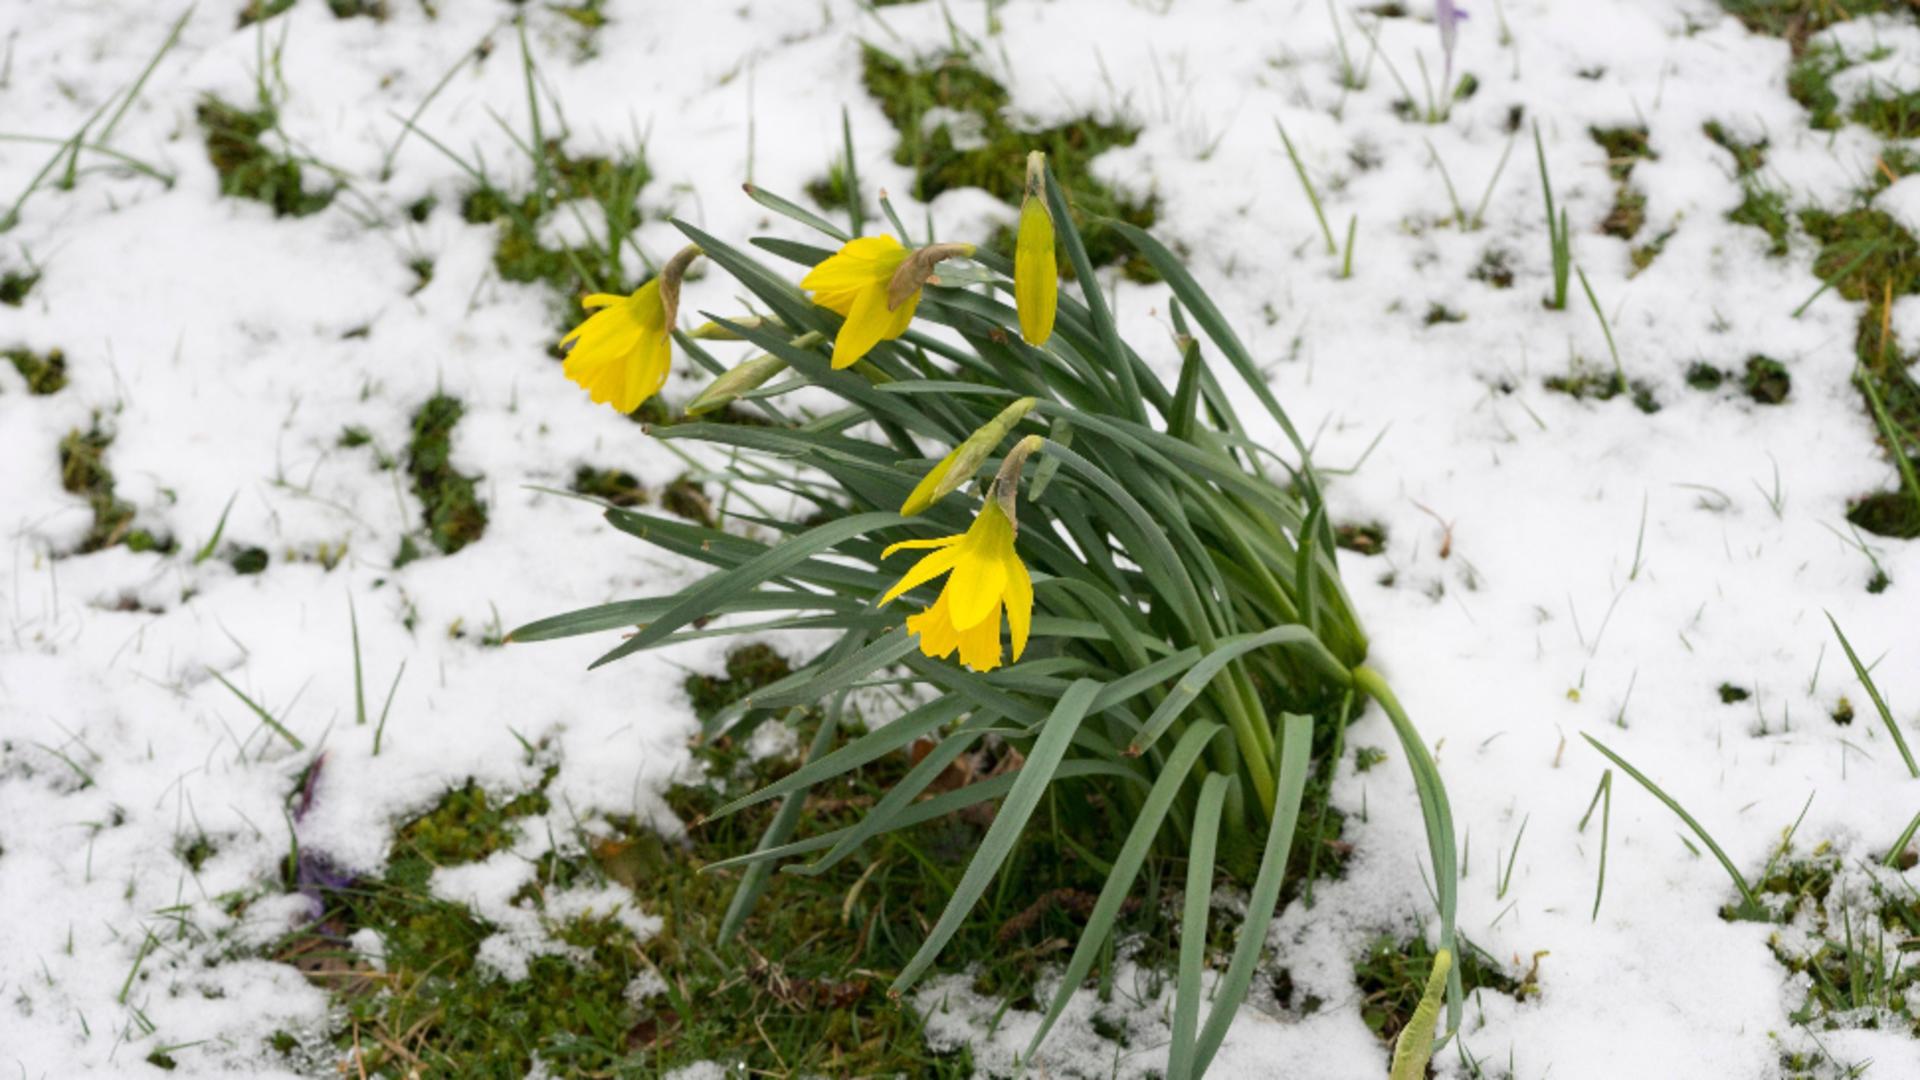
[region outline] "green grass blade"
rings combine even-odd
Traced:
[[[1275,912],[1304,793],[1310,751],[1312,718],[1290,713],[1285,716],[1277,791],[1262,860],[1249,896],[1246,920],[1242,924],[1228,969],[1218,985],[1207,1020],[1194,1045],[1192,1076],[1203,1076],[1247,992],[1266,939],[1267,930]]]
[[[1202,785],[1194,819],[1183,906],[1172,1040],[1169,1055],[1168,1080],[1191,1080],[1194,1045],[1201,1001],[1207,929],[1213,881],[1213,873],[1222,809],[1231,779],[1226,775],[1210,771]]]
[[[1010,854],[1051,780],[1100,685],[1090,679],[1075,682],[1061,697],[1015,778],[1014,784],[927,939],[891,984],[889,994],[900,995],[910,988],[928,968],[953,935]]]
[[[1857,677],[1867,691],[1877,711],[1894,741],[1912,777],[1920,778],[1920,769],[1889,707],[1881,695],[1869,672],[1832,616],[1828,613],[1829,622],[1838,638]]]
[[[876,511],[831,521],[792,538],[731,569],[710,575],[679,592],[677,602],[634,636],[590,665],[595,668],[652,646],[677,629],[710,614],[718,604],[753,590],[761,583],[846,540],[875,530],[903,524],[908,520],[895,513]]]
[[[280,736],[296,751],[305,750],[304,742],[288,729],[268,711],[218,672],[209,668],[209,674],[236,696],[271,730]]]
[[[909,745],[916,739],[933,733],[968,710],[969,703],[952,697],[943,697],[927,703],[829,753],[814,756],[797,770],[747,795],[723,805],[708,815],[708,819],[719,819],[773,798],[779,797],[853,770]]]
[[[1591,735],[1583,733],[1585,739],[1611,761],[1673,811],[1708,848],[1725,870],[1742,895],[1746,914],[1756,916],[1763,910],[1758,898],[1731,859],[1699,822],[1695,819],[1674,799],[1643,773]]]
[[[725,944],[738,932],[768,884],[772,863],[764,861],[753,864],[746,869],[732,896],[717,935],[717,943]],[[757,846],[758,850],[770,849],[785,843],[797,827],[805,804],[806,792],[803,788],[794,791],[787,796]],[[815,759],[831,744],[835,731],[838,708],[827,711],[809,748],[808,761]]]
[[[1028,1046],[1026,1055],[1030,1060],[1078,988],[1086,978],[1109,936],[1171,805],[1186,783],[1189,774],[1208,744],[1226,729],[1217,723],[1203,722],[1188,729],[1160,769],[1160,776],[1134,818],[1134,822],[1114,862],[1062,976],[1059,989]]]

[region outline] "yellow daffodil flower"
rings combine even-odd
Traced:
[[[671,353],[670,330],[660,295],[660,280],[656,276],[628,297],[602,293],[589,295],[582,300],[583,309],[599,308],[560,342],[568,350],[563,365],[564,374],[587,391],[593,402],[608,404],[621,413],[630,413],[659,391],[669,373]]]
[[[563,374],[589,392],[592,402],[608,404],[621,413],[630,413],[661,390],[670,369],[671,334],[674,327],[682,278],[693,260],[702,254],[697,246],[688,246],[668,261],[659,274],[626,297],[604,293],[590,294],[582,300],[582,307],[594,313],[561,340],[561,347],[568,350],[563,363]]]
[[[1054,226],[1044,193],[1044,154],[1036,150],[1029,155],[1025,193],[1019,218],[1014,261],[1015,298],[1022,338],[1030,345],[1040,346],[1050,337],[1056,316],[1058,284]]]
[[[880,600],[882,605],[944,574],[950,575],[933,606],[905,621],[908,632],[918,634],[920,650],[929,657],[944,658],[958,650],[961,664],[980,673],[1001,665],[1000,625],[1003,608],[1010,631],[1012,659],[1017,661],[1026,647],[1032,620],[1033,592],[1030,575],[1015,550],[1015,527],[997,500],[990,495],[969,530],[963,534],[928,540],[907,541],[888,546],[882,558],[904,549],[932,549]]]
[[[881,341],[896,339],[909,327],[920,297],[921,286],[931,280],[934,266],[942,259],[956,255],[971,255],[973,245],[941,244],[910,250],[888,235],[855,238],[843,246],[839,252],[818,264],[801,280],[801,287],[812,292],[814,302],[843,316],[845,321],[835,339],[830,366],[836,369],[850,367]]]

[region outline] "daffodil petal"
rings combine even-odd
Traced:
[[[999,604],[996,600],[989,618],[984,619],[974,627],[958,630],[957,634],[961,663],[977,672],[986,672],[1001,665],[1001,657]]]
[[[882,559],[890,557],[898,551],[951,547],[965,538],[963,533],[943,537],[930,539],[916,539],[897,542],[885,548],[882,554]]]
[[[1005,608],[1010,631],[1012,660],[1018,661],[1023,653],[1029,637],[1032,617],[1033,592],[1030,574],[1018,556],[1010,556],[1007,561],[1007,585],[1005,593]]]
[[[922,612],[906,619],[906,631],[918,635],[921,652],[931,658],[939,659],[950,655],[959,644],[959,637],[947,615],[946,599],[944,592],[933,606]]]
[[[953,569],[960,556],[961,548],[957,545],[940,549],[924,557],[880,599],[880,605],[884,606],[901,595]]]
[[[880,341],[887,337],[896,313],[887,310],[885,289],[884,285],[862,292],[852,305],[835,340],[830,366],[836,369],[843,369],[858,361]],[[909,305],[902,304],[902,309],[908,309]]]

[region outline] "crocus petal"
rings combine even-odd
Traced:
[[[897,583],[882,598],[879,605],[883,606],[901,595],[953,569],[960,556],[961,547],[957,545],[939,549],[924,557]]]

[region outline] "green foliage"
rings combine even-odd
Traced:
[[[1920,539],[1920,509],[1909,491],[1893,490],[1868,495],[1850,502],[1846,517],[1849,522],[1873,534],[1900,539]]]
[[[1728,683],[1722,683],[1717,690],[1719,698],[1723,704],[1735,704],[1748,700],[1751,696],[1751,692],[1741,687]]]
[[[1728,376],[1726,372],[1709,364],[1697,361],[1688,367],[1685,374],[1685,380],[1691,388],[1702,391],[1716,391],[1725,381]]]
[[[1713,142],[1732,155],[1735,166],[1735,177],[1744,179],[1758,172],[1765,164],[1769,141],[1766,137],[1750,142],[1744,141],[1735,136],[1717,121],[1707,121],[1703,127],[1704,134]]]
[[[1589,128],[1589,133],[1607,154],[1607,169],[1616,184],[1615,200],[1601,227],[1602,233],[1630,241],[1645,224],[1646,196],[1629,183],[1633,170],[1638,161],[1656,159],[1648,141],[1648,131],[1643,127],[1596,128]]]
[[[277,135],[277,112],[270,104],[249,112],[210,96],[197,105],[196,116],[205,133],[206,152],[219,177],[221,194],[257,200],[271,206],[277,216],[303,216],[318,212],[331,203],[334,190],[310,192],[305,187],[301,162],[285,151],[269,147],[265,140],[270,134]]]
[[[133,551],[167,553],[174,549],[174,540],[134,526],[135,510],[132,505],[116,497],[114,476],[106,465],[105,455],[113,440],[113,435],[101,427],[97,413],[87,430],[72,429],[59,443],[60,472],[63,489],[85,498],[93,514],[93,522],[78,548],[79,553],[89,553],[124,543]]]
[[[505,281],[548,284],[566,299],[560,319],[569,330],[583,317],[573,299],[585,291],[630,292],[649,276],[629,266],[623,253],[631,233],[640,223],[639,193],[653,177],[643,155],[637,152],[615,159],[595,156],[575,157],[565,152],[559,140],[547,140],[541,150],[550,187],[513,195],[485,181],[468,192],[460,202],[463,219],[473,224],[499,223],[493,266]],[[594,202],[601,208],[607,234],[578,246],[549,246],[540,240],[541,224],[549,215],[569,212],[556,207],[576,199]]]
[[[695,716],[704,722],[721,710],[792,674],[791,664],[768,644],[757,642],[733,647],[726,655],[724,677],[694,673],[687,676],[683,683]]]
[[[644,486],[632,473],[616,468],[598,468],[582,464],[576,470],[569,488],[576,493],[603,500],[614,507],[629,507],[644,504],[649,498]]]
[[[1842,123],[1840,98],[1831,85],[1833,77],[1851,63],[1835,46],[1821,45],[1806,49],[1796,57],[1787,74],[1788,93],[1809,112],[1809,126],[1817,130],[1838,130]]]
[[[1920,934],[1920,893],[1898,876],[1871,871],[1863,895],[1835,889],[1844,872],[1839,859],[1822,843],[1803,859],[1779,861],[1757,889],[1779,922],[1793,926],[1801,933],[1775,932],[1768,942],[1775,959],[1790,973],[1805,977],[1805,997],[1791,1015],[1794,1024],[1826,1030],[1887,1027],[1920,1037],[1920,1017],[1913,1012],[1909,990],[1920,981],[1920,969],[1907,962],[1907,944]]]
[[[1773,257],[1784,257],[1789,249],[1788,241],[1792,223],[1785,196],[1776,190],[1761,185],[1758,181],[1750,179],[1742,182],[1743,201],[1726,215],[1729,221],[1759,228],[1767,235],[1769,242],[1767,253]]]
[[[1883,93],[1881,85],[1876,82],[1870,85],[1866,94],[1854,102],[1848,113],[1850,120],[1865,126],[1885,139],[1905,139],[1920,135],[1920,91]]]
[[[1875,14],[1896,14],[1912,8],[1908,0],[1720,0],[1722,8],[1737,18],[1752,32],[1783,38],[1790,44],[1796,57],[1801,55],[1811,36],[1838,22]]]
[[[1763,355],[1754,355],[1747,360],[1742,385],[1749,397],[1760,404],[1777,405],[1784,403],[1791,391],[1791,377],[1786,367],[1778,361]]]
[[[1059,183],[1048,175],[1043,192],[1083,290],[1060,298],[1056,332],[1044,351],[1020,343],[1007,262],[983,247],[950,275],[1002,291],[930,284],[920,291],[916,319],[953,330],[953,341],[916,332],[877,345],[849,372],[828,366],[836,317],[803,299],[783,272],[686,223],[681,231],[751,296],[758,318],[719,325],[783,365],[790,374],[756,394],[769,426],[684,422],[653,428],[656,438],[704,443],[727,456],[719,505],[753,524],[743,535],[705,498],[676,517],[609,508],[615,529],[716,568],[676,594],[624,600],[543,620],[512,632],[517,642],[625,629],[600,664],[681,640],[804,627],[838,632],[835,644],[748,694],[747,659],[728,690],[700,701],[706,746],[764,722],[804,725],[823,708],[805,764],[725,804],[675,807],[710,830],[741,821],[754,846],[712,868],[741,871],[723,915],[706,906],[715,947],[759,947],[752,920],[787,908],[793,879],[895,866],[880,854],[928,825],[998,802],[984,828],[954,848],[957,877],[937,858],[912,857],[914,880],[938,889],[914,903],[916,929],[899,942],[889,989],[909,991],[950,946],[975,959],[1005,952],[983,942],[981,914],[1068,906],[1085,920],[1036,1042],[1123,931],[1164,934],[1167,905],[1151,900],[1170,859],[1193,858],[1181,917],[1191,941],[1205,936],[1215,873],[1249,886],[1248,911],[1201,1028],[1203,955],[1183,948],[1176,990],[1184,1070],[1203,1072],[1247,990],[1275,909],[1321,867],[1337,870],[1339,822],[1309,776],[1329,774],[1350,709],[1369,699],[1383,707],[1401,743],[1423,809],[1444,946],[1452,948],[1458,872],[1450,813],[1434,760],[1384,680],[1363,663],[1367,646],[1332,559],[1336,540],[1305,445],[1237,336],[1171,250],[1123,221],[1108,226],[1171,285],[1173,327],[1190,340],[1180,386],[1172,389],[1120,339]],[[1023,658],[990,676],[920,652],[898,620],[934,601],[934,586],[914,588],[890,611],[874,601],[909,565],[881,554],[887,543],[964,531],[977,496],[956,494],[910,518],[896,512],[924,475],[1019,399],[1030,399],[998,433],[1004,458],[969,463],[969,476],[1016,501],[1020,559],[1034,571],[1033,636]],[[1286,437],[1294,462],[1268,449],[1257,465],[1242,454],[1249,438],[1187,325],[1189,314]],[[907,712],[858,734],[847,691],[912,686]],[[821,804],[884,761],[894,770],[844,824],[822,833]],[[981,752],[1019,765],[951,789],[934,784],[951,766]],[[756,501],[771,488],[818,506],[802,525],[769,518]],[[839,240],[836,227],[768,192],[755,200]],[[763,250],[810,267],[828,250],[762,237]],[[831,413],[781,397],[803,384],[842,400]],[[1463,1017],[1458,979],[1449,980],[1450,1024]],[[872,964],[876,946],[869,932],[860,962]]]
[[[1023,161],[1030,150],[1043,150],[1060,183],[1071,192],[1075,223],[1083,230],[1088,258],[1095,267],[1120,263],[1129,278],[1140,281],[1158,280],[1149,262],[1096,220],[1111,217],[1144,229],[1156,222],[1156,197],[1125,194],[1093,176],[1090,162],[1108,149],[1132,145],[1140,129],[1124,121],[1107,122],[1088,116],[1050,127],[1024,127],[1013,122],[1007,90],[959,54],[947,54],[911,66],[870,45],[863,50],[863,82],[900,135],[894,160],[915,170],[915,197],[927,201],[952,188],[979,187],[1013,208],[1019,205],[1024,189]],[[1012,229],[1004,229],[989,244],[1008,258],[1013,250]],[[960,113],[965,120],[943,118],[929,127],[926,114],[937,109]]]
[[[1470,273],[1471,278],[1497,289],[1506,289],[1512,287],[1515,277],[1514,271],[1511,265],[1512,254],[1503,248],[1493,247],[1484,251],[1481,258]]]
[[[413,483],[413,491],[423,505],[423,521],[429,539],[443,554],[452,554],[481,536],[488,522],[487,508],[477,495],[476,478],[453,469],[450,458],[453,431],[464,412],[459,400],[445,394],[436,394],[415,413],[405,460]]]
[[[1367,556],[1383,554],[1388,538],[1387,528],[1384,523],[1374,521],[1345,523],[1334,526],[1334,539],[1337,547]]]
[[[1401,941],[1386,935],[1375,939],[1354,965],[1355,985],[1362,996],[1359,1006],[1363,1022],[1382,1043],[1393,1041],[1418,1009],[1436,951],[1420,936]],[[1464,941],[1458,950],[1461,983],[1466,993],[1482,990],[1522,999],[1535,989],[1505,974],[1496,960]]]
[[[10,269],[0,274],[0,304],[17,308],[23,304],[26,296],[38,282],[41,276],[37,270],[22,271]]]
[[[67,385],[66,362],[63,351],[56,347],[43,354],[36,354],[22,347],[0,351],[0,356],[10,362],[15,369],[27,383],[29,393],[36,395],[49,395],[57,392]]]
[[[1650,385],[1640,380],[1629,380],[1617,371],[1600,371],[1579,363],[1576,358],[1575,367],[1569,374],[1547,376],[1542,383],[1550,391],[1567,394],[1577,400],[1609,401],[1625,393],[1639,411],[1648,414],[1659,412],[1660,406]]]

